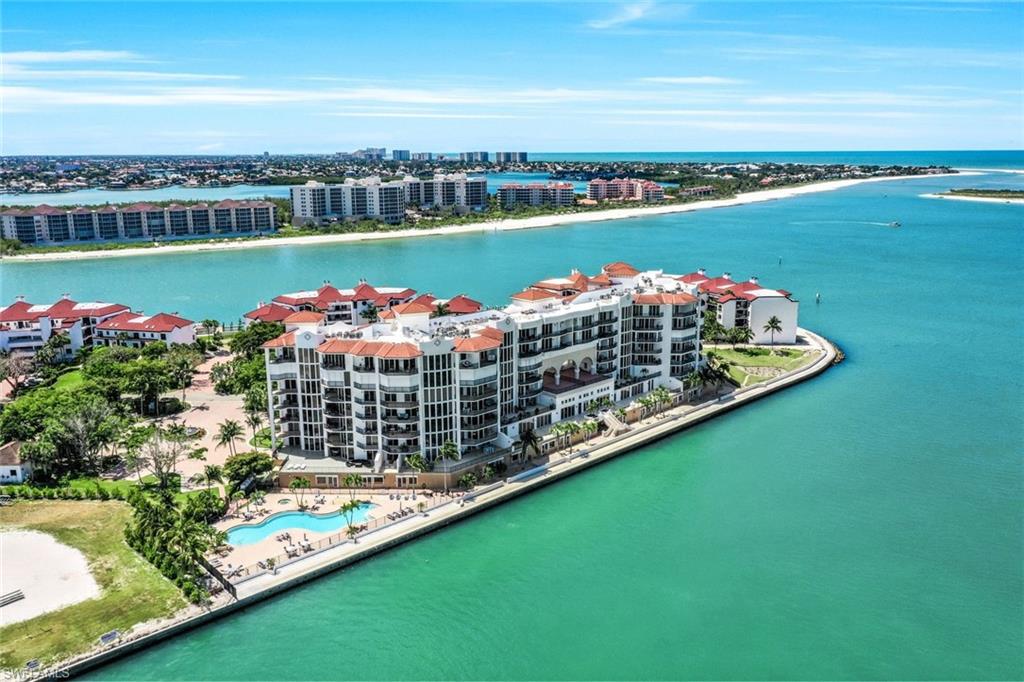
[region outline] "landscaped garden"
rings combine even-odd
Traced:
[[[765,381],[779,375],[799,368],[809,364],[817,357],[817,353],[790,348],[768,348],[756,346],[744,346],[734,348],[721,346],[708,349],[708,356],[725,361],[730,377],[738,386],[742,387]]]

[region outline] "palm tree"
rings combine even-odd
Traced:
[[[445,316],[449,314],[449,307],[447,303],[437,303],[434,311],[431,315],[431,317],[441,317]]]
[[[219,447],[227,446],[232,455],[236,454],[234,441],[242,436],[243,430],[241,426],[237,421],[228,419],[219,424],[218,429],[216,446]]]
[[[439,460],[447,459],[453,462],[461,460],[461,454],[456,444],[450,440],[446,440],[439,450],[438,455]],[[445,492],[448,493],[448,488],[450,472],[446,466],[444,482],[445,486]]]
[[[310,481],[304,477],[299,477],[292,480],[288,487],[296,492],[296,499],[299,507],[304,509],[304,493],[310,486]]]
[[[186,395],[186,390],[192,377],[194,371],[192,362],[190,358],[184,355],[180,355],[173,359],[171,367],[171,372],[176,383],[180,385],[182,392],[182,396],[181,401],[184,406]]]
[[[213,483],[223,483],[223,469],[221,466],[213,464],[209,464],[204,466],[203,477],[206,483],[208,492],[211,488]]]
[[[749,344],[753,339],[755,335],[754,331],[749,327],[737,327],[733,329],[740,344]]]
[[[350,501],[342,504],[339,509],[340,513],[346,518],[349,537],[356,543],[355,536],[358,531],[353,524],[353,514],[361,508],[361,503],[352,499]]]
[[[521,456],[526,460],[528,451],[532,449],[535,454],[539,455],[541,452],[541,438],[532,427],[527,429],[520,434],[521,446]]]
[[[572,440],[574,436],[581,432],[582,428],[578,422],[565,422],[565,430],[567,437],[567,443],[570,453],[572,450]]]
[[[262,425],[263,421],[262,417],[258,411],[253,411],[251,412],[247,412],[246,419],[247,425],[251,428],[253,435],[253,442],[255,446],[259,430]]]
[[[350,500],[354,500],[354,489],[363,485],[363,479],[358,473],[348,473],[343,480],[343,484],[349,489],[350,495]]]
[[[599,426],[596,420],[588,420],[582,424],[582,429],[586,437],[586,441],[589,442],[590,438],[598,432]]]
[[[763,331],[771,334],[771,344],[774,348],[774,335],[783,331],[782,324],[778,317],[773,315],[766,323],[763,328]]]
[[[214,319],[204,319],[201,324],[202,327],[207,334],[211,334],[212,333],[219,328],[220,324],[218,320]]]

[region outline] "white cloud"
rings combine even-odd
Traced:
[[[642,19],[650,15],[656,6],[655,2],[648,0],[647,1],[637,2],[621,5],[614,14],[603,19],[594,19],[587,22],[587,26],[593,29],[602,30],[626,25]]]
[[[747,82],[740,79],[712,76],[659,76],[657,77],[645,77],[638,79],[642,82],[664,84],[695,85],[718,85],[739,84]]]
[[[141,61],[141,56],[136,53],[129,51],[83,50],[72,50],[70,51],[21,51],[0,53],[0,61],[7,63],[63,63],[86,62],[136,62]]]
[[[3,64],[0,74],[6,80],[30,81],[41,80],[78,80],[83,79],[121,81],[172,81],[185,80],[192,81],[215,80],[236,80],[241,77],[234,75],[168,72],[129,70],[97,69],[76,69],[72,70],[62,69],[27,69],[14,64]]]
[[[536,118],[532,116],[506,114],[470,113],[457,113],[422,111],[344,111],[340,112],[327,112],[323,114],[327,116],[359,118],[398,118],[421,119],[506,119],[515,119]]]

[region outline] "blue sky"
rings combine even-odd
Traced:
[[[965,149],[1024,148],[1024,3],[905,1],[901,2],[675,3],[641,0],[634,2],[372,3],[50,3],[4,1],[2,11],[3,154],[330,152],[368,146],[438,151],[520,149],[531,151],[617,151]]]

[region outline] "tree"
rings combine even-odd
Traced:
[[[142,483],[141,471],[150,466],[149,460],[143,452],[142,447],[149,438],[152,432],[152,427],[133,426],[121,432],[118,444],[123,452],[123,460],[126,467],[136,473],[139,483]]]
[[[236,455],[235,441],[243,436],[243,430],[241,426],[237,421],[228,419],[219,424],[217,436],[216,447],[227,447],[232,455]]]
[[[353,498],[339,506],[339,512],[345,517],[347,524],[349,537],[356,543],[355,536],[358,532],[354,525],[354,514],[361,509],[361,503]]]
[[[273,469],[273,460],[268,454],[260,452],[248,452],[229,456],[223,467],[225,477],[229,485],[236,488],[240,486],[250,479],[256,480],[261,478]]]
[[[379,310],[376,305],[371,304],[364,310],[360,313],[360,317],[369,323],[373,323],[379,321]]]
[[[160,489],[167,489],[173,476],[176,472],[176,466],[184,453],[185,447],[183,442],[173,436],[168,436],[166,430],[155,428],[143,447],[144,456],[149,463],[156,478]]]
[[[115,442],[121,425],[108,405],[98,401],[83,405],[81,409],[65,418],[63,425],[71,445],[75,450],[84,470],[98,473],[101,469],[100,452],[108,445]]]
[[[246,424],[252,429],[254,444],[263,421],[261,414],[257,412],[247,412],[246,417]]]
[[[405,464],[418,473],[422,473],[428,469],[429,465],[421,453],[417,452],[409,455],[404,458]]]
[[[364,482],[362,477],[358,474],[353,472],[346,475],[343,480],[343,484],[349,489],[350,496],[350,500],[354,500],[354,492],[356,487],[362,487]]]
[[[12,395],[16,394],[21,385],[33,371],[35,367],[35,361],[31,355],[23,353],[7,351],[0,353],[0,379],[7,382],[10,386],[10,391]]]
[[[165,361],[140,358],[131,365],[128,375],[128,388],[139,395],[140,407],[140,414],[145,414],[145,405],[150,402],[156,402],[156,413],[159,417],[159,395],[171,385],[170,369]]]
[[[590,438],[594,435],[599,431],[599,426],[597,421],[593,420],[586,420],[582,425],[582,429],[586,437],[587,442],[589,442]]]
[[[229,344],[230,350],[235,354],[247,360],[262,355],[261,348],[263,344],[283,334],[285,330],[282,324],[274,322],[265,322],[259,321],[251,324],[246,328],[238,332],[231,337]]]
[[[783,331],[781,320],[776,316],[773,315],[766,323],[763,328],[763,332],[770,333],[772,347],[774,347],[774,335]]]
[[[176,385],[180,387],[182,391],[181,401],[184,405],[186,397],[186,389],[190,385],[194,370],[194,360],[183,353],[176,353],[169,362],[171,374]]]
[[[210,334],[219,329],[220,325],[219,321],[215,319],[211,319],[207,318],[209,319],[205,319],[201,322],[201,326],[205,333]]]
[[[433,318],[446,316],[450,314],[449,307],[448,303],[440,302],[436,304],[434,312],[431,315]]]
[[[525,430],[520,434],[521,446],[521,456],[526,460],[528,451],[532,450],[537,455],[541,455],[541,438],[532,426]]]
[[[453,462],[461,460],[461,453],[455,443],[450,440],[446,440],[439,449],[438,456],[439,460],[447,459]],[[447,493],[450,473],[446,466],[444,474],[445,493]]]
[[[735,334],[734,343],[745,344],[749,344],[753,339],[755,335],[754,331],[749,327],[735,327],[730,331]]]
[[[213,464],[209,464],[204,467],[203,477],[207,485],[208,492],[212,487],[212,483],[219,483],[223,484],[224,480],[224,472],[221,466]]]
[[[477,483],[477,478],[475,474],[471,472],[468,472],[459,478],[457,482],[458,486],[467,489],[467,490],[473,488]]]
[[[304,477],[299,477],[292,480],[288,488],[295,491],[297,503],[300,508],[305,508],[304,501],[304,492],[310,488],[310,481]]]
[[[45,365],[54,363],[63,359],[71,343],[69,336],[65,333],[59,332],[51,335],[47,341],[36,351],[35,358],[37,363]]]

